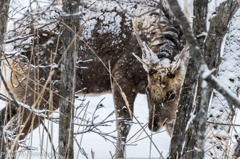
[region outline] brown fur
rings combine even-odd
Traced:
[[[149,105],[149,128],[154,130],[155,131],[159,130],[159,129],[165,125],[170,136],[172,132],[172,125],[174,118],[175,120],[176,115],[175,113],[177,109],[181,86],[182,83],[184,78],[184,74],[182,74],[180,70],[184,68],[179,68],[176,72],[175,70],[174,78],[170,77],[169,78],[166,72],[165,76],[163,73],[159,74],[159,71],[154,74],[148,77],[148,87],[147,85],[148,95],[149,101],[151,101]],[[157,129],[153,128],[154,126],[158,125]],[[172,99],[170,98],[174,96],[176,96]],[[161,81],[159,78],[161,76]]]

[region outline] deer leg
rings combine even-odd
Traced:
[[[121,158],[125,158],[125,147],[128,134],[130,130],[132,119],[130,115],[129,109],[131,110],[131,113],[133,113],[133,106],[135,98],[137,93],[135,89],[133,84],[129,81],[126,83],[122,84],[122,90],[126,96],[129,104],[129,108],[128,108],[126,102],[123,98],[120,90],[118,85],[115,83],[113,86],[113,93],[115,106],[116,116],[116,120],[117,120],[116,124],[118,135],[117,145],[116,150],[116,155],[115,157],[116,159]],[[121,86],[121,83],[118,84]]]
[[[40,125],[40,123],[41,117],[34,115],[34,113],[26,109],[24,109],[24,112],[23,112],[21,117],[23,126],[22,127],[20,131],[21,131],[21,135],[19,139],[20,140],[24,139],[24,138],[36,128]]]
[[[20,135],[17,140],[22,140],[30,133],[40,125],[42,117],[35,115],[33,111],[20,106],[20,107],[15,114],[14,119],[8,123],[13,124],[12,127],[10,124],[9,129],[10,130],[14,130],[16,135]],[[50,115],[52,112],[58,108],[58,99],[55,95],[53,98],[53,102],[56,107],[51,106],[42,100],[38,108],[37,106],[37,110],[44,110],[42,109],[48,110],[46,115]],[[32,98],[27,98],[26,103],[28,105],[33,105],[34,100],[33,102]],[[14,146],[14,150],[17,150],[19,146],[17,142]],[[46,99],[44,100],[48,99],[48,94],[46,93],[45,95]],[[12,146],[13,142],[8,145]],[[7,107],[6,109],[7,110],[7,114],[8,112]]]
[[[12,117],[16,115],[18,111],[18,107],[14,104],[12,103],[14,102],[8,102],[8,103],[1,111],[2,122],[3,120],[6,125],[9,121],[10,121]]]
[[[24,108],[19,108],[22,109],[18,111],[18,114],[17,114],[11,118],[11,120],[7,126],[7,130],[11,131],[13,134],[13,136],[8,136],[13,139],[8,141],[8,146],[10,150],[14,150],[11,152],[13,152],[19,148],[19,141],[23,140],[27,135],[40,125],[40,117],[35,115],[29,110]]]

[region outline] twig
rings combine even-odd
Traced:
[[[225,123],[211,122],[207,122],[208,124],[221,125],[231,126],[235,126],[240,127],[240,124],[229,124]]]
[[[129,144],[133,144],[145,139],[149,137],[147,136],[145,136],[141,138],[137,140],[136,140]],[[163,131],[165,130],[158,132],[157,133],[153,133],[153,136],[157,134],[165,132]]]
[[[127,143],[133,138],[140,132],[143,130],[141,129],[145,129],[145,128],[148,124],[147,122],[143,127],[138,130],[134,135],[131,135],[133,136],[129,138],[126,143]]]
[[[48,132],[48,128],[47,128],[41,118],[40,121],[45,131],[47,132],[49,140],[50,140],[52,149],[53,149],[54,154],[54,158],[56,159],[57,156],[56,153],[57,155],[56,151],[55,147],[54,147],[51,135],[49,131]]]
[[[152,139],[148,134],[142,125],[136,117],[137,116],[133,115],[134,118],[141,127],[146,134],[150,140],[151,142],[154,146],[160,155],[162,159],[164,159],[164,156],[163,158],[162,154],[156,145],[153,141]]]

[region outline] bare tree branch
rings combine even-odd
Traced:
[[[191,119],[190,118],[195,96],[194,97],[195,87],[196,87],[193,83],[197,82],[198,74],[202,80],[206,80],[210,86],[224,94],[228,102],[235,105],[235,106],[240,107],[240,100],[227,89],[222,86],[218,81],[212,74],[213,71],[210,71],[204,60],[202,52],[195,36],[188,22],[177,1],[173,0],[168,0],[170,7],[172,11],[176,17],[180,25],[184,35],[190,47],[190,51],[191,57],[188,67],[193,70],[187,72],[186,76],[192,77],[185,80],[183,85],[182,94],[179,105],[179,110],[177,114],[176,122],[181,114],[184,116],[182,120],[185,123],[176,123],[177,124],[181,125],[180,129],[181,132],[179,133],[179,130],[174,130],[172,139],[171,144],[169,158],[173,158],[180,157],[182,153],[183,148],[182,148],[184,140],[186,134],[191,134],[192,132],[186,130],[186,125],[191,122],[187,120]],[[203,142],[200,142],[199,147],[193,147],[196,148],[192,151],[198,151],[200,152],[199,156],[194,156],[197,157],[202,158],[204,154],[203,146]],[[206,97],[206,92],[202,92],[201,98],[205,98],[200,101],[200,106],[204,105],[208,108],[208,103]],[[200,114],[190,120],[198,120],[201,115],[206,116],[207,112],[206,108],[201,107]],[[196,143],[203,140],[203,133],[200,140],[199,136]],[[207,85],[203,83],[202,88],[206,87]],[[180,137],[177,133],[178,133],[184,136]],[[204,125],[204,120],[200,122]],[[186,112],[186,115],[182,114]],[[229,19],[231,16],[228,15]],[[175,145],[172,144],[175,142]],[[185,103],[185,105],[182,104]],[[232,4],[235,5],[237,4]]]
[[[51,135],[48,129],[45,125],[44,121],[41,119],[40,120],[40,121],[45,131],[46,131],[51,144],[51,148],[52,148],[54,155],[53,153],[54,159],[56,159],[57,155],[56,149],[55,148],[53,144],[53,140]]]

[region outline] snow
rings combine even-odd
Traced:
[[[240,38],[239,29],[239,21],[240,11],[239,9],[231,21],[229,27],[229,32],[225,39],[225,47],[222,43],[222,49],[225,48],[222,52],[222,60],[217,76],[218,80],[220,80],[222,85],[229,88],[236,96],[237,90],[239,86],[239,80],[240,74],[239,69],[240,65],[239,60],[240,62],[240,55],[238,50],[240,49],[239,40],[240,42],[239,36]],[[229,126],[217,125],[217,129],[213,129],[213,125],[208,128],[208,132],[210,132],[208,141],[206,145],[206,148],[212,147],[213,144],[217,145],[209,150],[214,154],[212,155],[218,158],[224,155],[224,148],[229,147],[231,153],[234,139],[233,134],[236,133],[237,128],[239,133],[239,128],[235,127],[230,129],[232,133],[228,133],[229,129]],[[223,96],[216,92],[214,92],[214,96],[212,100],[212,104],[209,109],[209,121],[213,122],[231,124],[231,116],[232,114],[231,109],[228,105],[227,101],[225,100]],[[213,135],[223,139],[222,141],[212,136]],[[239,118],[236,123],[240,122]],[[237,116],[240,115],[238,112]],[[210,133],[213,132],[213,134]]]
[[[226,34],[223,39],[222,43],[221,44],[221,51],[220,55],[222,58],[224,51],[225,45],[227,34]]]
[[[127,154],[127,158],[148,158],[151,152],[151,158],[159,158],[160,156],[156,149],[152,144],[152,149],[150,152],[150,142],[149,138],[147,138],[145,133],[141,131],[141,133],[137,133],[141,128],[134,119],[130,132],[128,136],[128,140],[130,139],[126,148]],[[82,135],[77,135],[77,140],[81,145],[81,146],[88,155],[89,158],[91,155],[91,151],[93,151],[96,159],[100,159],[111,158],[110,151],[113,156],[115,152],[115,147],[111,142],[107,141],[97,134],[93,132],[89,132]],[[47,135],[44,131],[42,126],[38,127],[40,128],[35,129],[32,133],[27,136],[27,140],[26,145],[30,146],[35,149],[31,151],[24,151],[18,154],[20,159],[26,159],[30,158],[31,153],[31,158],[38,159],[40,158],[41,152],[43,157],[51,156],[51,148],[49,139]],[[86,119],[91,117],[100,101],[102,100],[103,107],[96,112],[96,115],[99,115],[96,122],[101,121],[109,115],[114,110],[113,99],[111,94],[104,94],[106,95],[94,96],[86,96],[85,104],[89,102]],[[135,102],[135,115],[140,122],[144,125],[148,122],[148,115],[147,100],[145,95],[139,94]],[[166,131],[162,130],[158,133],[152,133],[152,138],[158,149],[163,153],[162,155],[166,157],[167,155],[170,142],[170,138]],[[45,124],[49,129],[52,135],[53,139],[53,143],[56,149],[58,144],[58,125],[45,119]],[[104,133],[112,132],[116,129],[115,122],[114,122],[107,126],[100,127],[100,130]],[[75,152],[75,158],[83,158],[84,156],[79,152],[79,148],[75,141],[74,146]],[[83,131],[84,127],[76,125],[75,128],[75,132]],[[113,114],[108,120],[115,120],[115,116]],[[76,99],[76,107],[82,102]],[[146,128],[147,133],[151,136],[151,132]],[[58,116],[57,112],[55,112],[54,117]],[[112,135],[116,137],[116,131]],[[79,99],[84,98],[80,96]]]
[[[116,2],[112,2],[110,3],[107,1],[98,1],[97,3],[93,3],[93,5],[89,8],[91,9],[84,9],[83,7],[82,11],[84,12],[83,21],[84,28],[87,28],[83,33],[84,38],[89,39],[93,37],[91,35],[93,30],[96,26],[97,22],[97,20],[93,18],[98,17],[99,17],[99,19],[103,21],[103,22],[99,28],[98,33],[101,34],[111,33],[112,34],[120,34],[121,32],[121,27],[120,23],[123,22],[121,17],[116,13],[121,10],[121,9],[117,3]],[[126,9],[130,14],[134,11],[133,6],[131,3],[126,3],[121,7],[126,8]],[[128,27],[130,24],[129,19],[130,21],[130,17],[127,17],[128,20],[125,22]],[[102,12],[103,9],[106,12]],[[90,2],[94,2],[93,0]],[[91,11],[94,10],[94,12]]]

